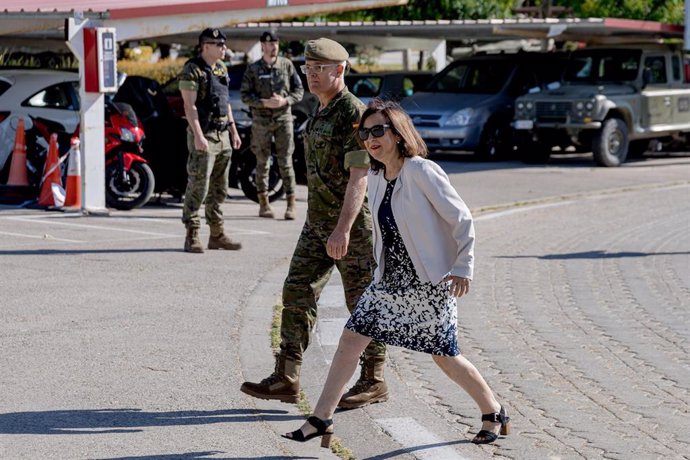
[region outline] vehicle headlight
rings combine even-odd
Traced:
[[[473,113],[473,109],[468,108],[457,111],[447,120],[446,125],[451,126],[465,126],[469,124]]]
[[[587,110],[592,110],[594,106],[595,105],[591,102],[587,102],[585,105],[585,106]]]
[[[533,107],[533,103],[531,102],[527,102],[526,104],[526,108],[529,110],[531,110]]]
[[[525,108],[525,104],[521,102],[520,101],[517,105],[518,110],[523,110]]]
[[[576,103],[576,109],[578,110],[582,110],[584,107],[584,103],[580,101]]]
[[[134,133],[130,130],[126,128],[121,128],[120,137],[122,141],[127,142],[135,142],[135,137]]]

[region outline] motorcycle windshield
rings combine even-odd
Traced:
[[[135,112],[131,105],[125,103],[119,102],[114,102],[120,112],[122,116],[124,116],[127,120],[133,126],[138,126],[138,120]]]

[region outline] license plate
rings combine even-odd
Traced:
[[[534,124],[532,120],[516,120],[514,124],[514,128],[518,130],[529,130],[533,129]]]

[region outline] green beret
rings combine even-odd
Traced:
[[[320,38],[315,40],[311,40],[306,44],[304,55],[306,60],[327,61],[336,61],[338,62],[345,61],[349,58],[349,54],[343,46],[336,41],[326,38]]]

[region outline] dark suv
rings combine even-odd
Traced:
[[[445,150],[474,151],[488,159],[509,155],[514,149],[513,131],[511,124],[514,114],[515,98],[530,91],[542,90],[549,82],[559,81],[565,65],[565,55],[560,53],[537,53],[520,52],[478,55],[454,61],[435,76],[425,89],[404,100],[402,104],[407,111],[430,150]]]
[[[375,97],[399,101],[406,97],[412,96],[415,92],[422,91],[433,77],[433,72],[415,71],[393,71],[389,72],[369,73],[350,73],[345,75],[345,82],[350,92],[359,98],[362,102],[366,104]]]

